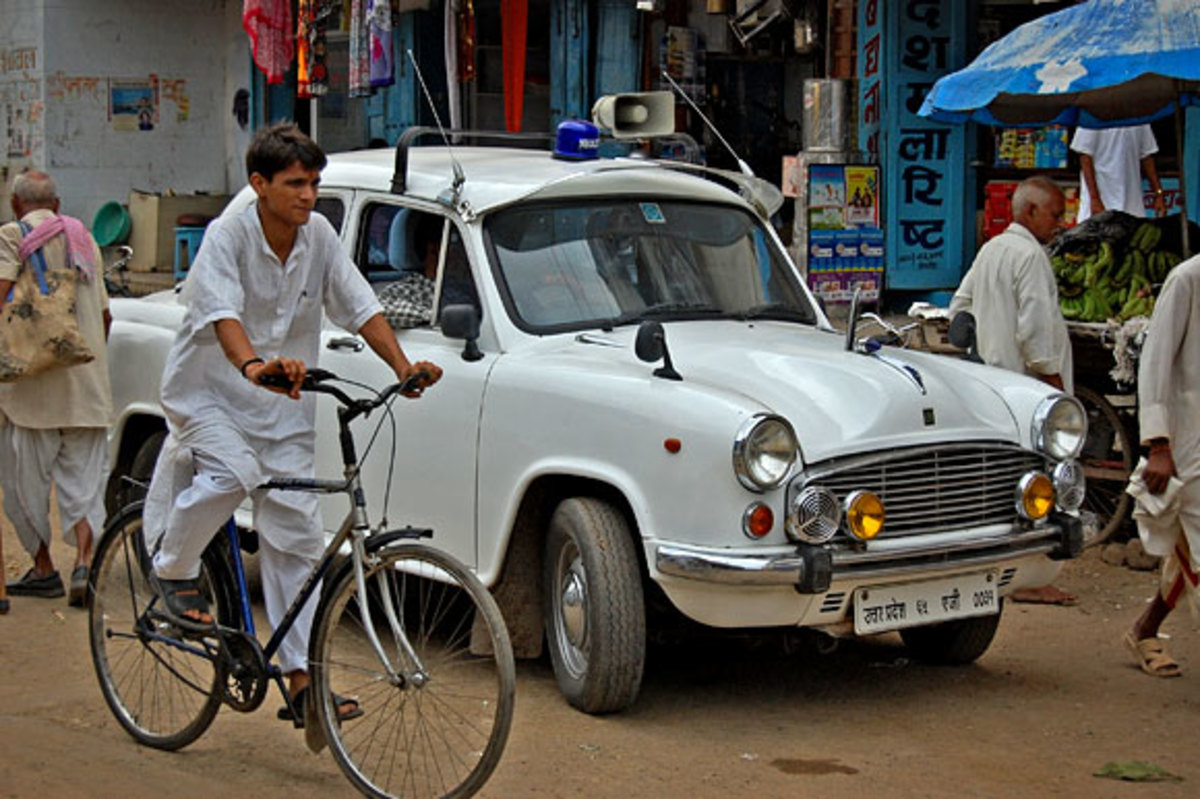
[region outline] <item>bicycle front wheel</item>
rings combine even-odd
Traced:
[[[210,725],[221,705],[220,672],[211,643],[185,640],[163,623],[153,611],[155,595],[146,578],[150,567],[143,536],[141,505],[125,509],[107,528],[97,546],[89,579],[89,633],[93,663],[104,698],[122,727],[140,743],[163,750],[177,750],[196,740]],[[200,581],[215,614],[218,608],[212,597],[209,563],[204,564]]]
[[[366,568],[367,597],[360,595],[351,563],[335,578],[317,615],[310,655],[317,714],[333,754],[342,770],[364,794],[376,797],[470,797],[480,789],[497,766],[508,737],[514,708],[515,668],[509,636],[496,603],[484,585],[462,564],[440,551],[418,544],[406,544],[375,554]],[[358,700],[364,717],[338,723],[334,694]],[[368,628],[373,629],[398,679],[391,678],[371,642]]]

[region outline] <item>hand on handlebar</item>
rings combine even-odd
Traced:
[[[285,394],[293,399],[299,399],[301,385],[305,377],[307,370],[305,363],[301,360],[277,356],[263,363],[253,363],[246,368],[246,377],[254,383],[272,392]],[[283,377],[291,385],[264,385],[263,378],[274,376]]]
[[[407,398],[419,398],[425,389],[437,382],[443,374],[443,370],[434,363],[426,361],[421,361],[407,366],[409,367],[396,375],[401,383],[413,379],[412,387],[400,392]]]

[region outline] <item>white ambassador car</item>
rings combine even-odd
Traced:
[[[389,487],[391,521],[435,529],[433,542],[472,566],[500,601],[519,656],[534,657],[548,646],[559,685],[570,703],[589,713],[628,708],[639,692],[648,634],[683,617],[717,628],[816,628],[839,636],[897,631],[916,657],[962,664],[982,656],[994,636],[1006,595],[1019,587],[1045,585],[1081,547],[1082,474],[1075,460],[1086,430],[1079,403],[1031,379],[961,360],[856,341],[831,326],[766,221],[753,179],[652,159],[562,159],[545,150],[472,146],[409,147],[335,154],[323,174],[318,209],[338,227],[348,254],[381,287],[413,264],[416,228],[432,219],[441,235],[437,311],[422,325],[396,332],[408,355],[442,364],[445,378],[421,400],[396,403],[399,445],[393,464],[387,442],[373,446],[363,468],[370,500],[381,504]],[[112,433],[113,503],[124,499],[120,475],[148,476],[163,435],[158,387],[163,360],[182,315],[184,292],[114,302],[110,358],[118,417]],[[321,367],[373,387],[390,383],[390,372],[359,338],[331,326],[323,332]],[[341,473],[331,407],[320,405],[318,473]],[[345,512],[339,505],[326,510],[331,526]],[[251,202],[244,192],[230,208]]]

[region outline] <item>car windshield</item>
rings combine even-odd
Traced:
[[[633,324],[645,319],[768,318],[814,324],[817,316],[795,273],[753,214],[730,206],[681,201],[629,200],[515,206],[495,212],[484,222],[509,309],[521,327],[538,333]]]

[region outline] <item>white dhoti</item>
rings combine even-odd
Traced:
[[[8,424],[0,425],[0,486],[4,493],[4,510],[15,528],[22,545],[33,556],[42,545],[49,546],[52,538],[49,515],[51,486],[55,486],[63,538],[70,545],[77,546],[74,528],[80,521],[87,520],[95,536],[103,527],[105,515],[103,490],[108,476],[105,428],[82,428],[36,429]]]
[[[164,443],[146,501],[144,514],[147,545],[154,553],[154,571],[160,577],[172,580],[197,578],[201,554],[221,528],[248,496],[253,500],[253,526],[261,538],[260,564],[267,615],[273,628],[277,626],[322,554],[325,545],[315,494],[262,490],[256,487],[273,477],[310,476],[313,472],[312,436],[273,441],[247,436],[227,425],[211,424],[192,428],[177,436],[173,429]],[[317,591],[283,641],[279,654],[280,666],[286,672],[307,668],[307,648]]]

